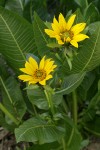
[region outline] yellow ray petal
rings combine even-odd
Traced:
[[[47,56],[44,56],[41,60],[39,65],[39,69],[42,70],[44,68],[45,62],[45,57]]]
[[[53,71],[57,66],[58,65],[53,65],[51,69]]]
[[[47,75],[51,73],[53,70],[54,72],[54,70],[57,66],[58,65],[53,65],[50,70],[47,70]]]
[[[29,81],[29,85],[32,84],[36,84],[37,82],[33,80],[34,81]]]
[[[66,30],[67,24],[63,15],[60,13],[59,16],[59,23],[60,31],[62,32]]]
[[[60,39],[58,40],[57,38],[58,44],[63,45],[65,43]]]
[[[66,42],[70,42],[71,40],[71,38],[69,36],[66,40]]]
[[[89,38],[87,35],[83,34],[79,34],[75,36],[74,35],[73,40],[74,40],[78,42],[79,42],[87,38]]]
[[[58,44],[63,45],[64,43],[61,39],[61,37],[57,35],[55,37],[58,42]]]
[[[49,29],[45,29],[45,33],[51,37],[55,37],[56,33],[53,31]]]
[[[54,16],[53,22],[58,29],[59,29],[59,24],[55,17]]]
[[[32,73],[33,72],[35,71],[33,70],[37,69],[33,67],[30,63],[26,61],[25,66],[25,67],[27,71]]]
[[[29,58],[29,62],[33,69],[36,69],[34,70],[38,69],[38,64],[34,58],[30,57]]]
[[[19,75],[18,78],[24,81],[28,81],[33,80],[33,77],[28,75]]]
[[[71,29],[71,30],[74,34],[75,35],[79,34],[82,30],[83,31],[86,25],[86,23],[81,23],[74,25]]]
[[[74,22],[76,15],[72,15],[69,19],[67,23],[67,30],[71,30],[70,29],[72,26]]]
[[[45,65],[51,61],[51,58],[45,60],[45,64],[44,67],[47,66]]]
[[[52,67],[54,63],[54,61],[52,61],[48,62],[45,66],[44,69],[47,73],[47,70],[50,70]]]
[[[78,44],[75,40],[71,40],[70,42],[74,47],[78,48]]]
[[[46,80],[45,79],[39,82],[41,85],[46,85]]]
[[[45,80],[49,80],[50,79],[54,77],[52,75],[48,75]]]
[[[20,72],[21,71],[27,74],[32,75],[33,75],[33,71],[29,69],[25,68],[20,68]]]
[[[59,34],[60,33],[60,29],[56,26],[57,25],[53,23],[51,24],[52,28],[56,34]]]

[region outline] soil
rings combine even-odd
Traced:
[[[25,143],[16,144],[16,142],[15,138],[13,134],[6,130],[1,127],[0,128],[0,150],[24,150],[24,145],[28,145]],[[91,142],[87,147],[88,148],[83,149],[86,150],[100,150],[100,139],[92,139]]]

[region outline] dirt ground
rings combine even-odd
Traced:
[[[23,143],[19,144],[16,145],[16,142],[13,134],[10,133],[1,127],[0,128],[0,150],[19,150],[18,147],[20,147],[20,150],[23,150],[24,148],[24,147]],[[88,147],[83,150],[100,150],[100,139],[95,139],[97,140],[92,140],[92,141],[88,146]]]

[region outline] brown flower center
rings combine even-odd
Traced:
[[[39,70],[37,68],[33,75],[35,79],[37,79],[42,80],[46,78],[46,71],[44,70]]]

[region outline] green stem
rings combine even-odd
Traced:
[[[62,140],[63,150],[66,150],[66,146],[64,138],[62,138]]]
[[[8,111],[2,104],[1,102],[0,104],[0,108],[3,112],[6,116],[7,115],[17,126],[19,123],[19,121],[9,112]]]
[[[64,109],[66,113],[67,115],[68,113],[68,108],[64,98],[63,100],[62,103]]]
[[[33,107],[34,113],[37,117],[38,114],[35,106],[33,103]]]
[[[72,92],[73,104],[73,119],[76,126],[77,124],[77,96],[76,91],[74,91]]]
[[[52,115],[56,114],[55,113],[54,106],[52,100],[51,93],[45,89],[44,92],[46,96],[48,103],[50,110],[51,108]]]

